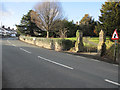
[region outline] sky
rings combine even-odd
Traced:
[[[20,21],[23,16],[23,15],[27,14],[28,11],[32,9],[34,9],[35,5],[40,1],[36,0],[28,0],[30,1],[24,0],[5,0],[3,1],[4,0],[0,1],[0,21],[1,25],[5,25],[5,27],[9,27],[17,29],[15,28],[15,24],[20,24]],[[101,10],[102,4],[106,1],[104,0],[100,0],[102,1],[98,0],[99,1],[94,0],[67,0],[69,1],[62,0],[61,3],[64,13],[64,17],[68,19],[69,21],[73,20],[75,24],[76,21],[80,21],[85,14],[88,14],[94,18],[92,19],[99,20],[100,12],[100,8]]]

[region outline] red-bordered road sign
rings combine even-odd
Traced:
[[[118,40],[119,38],[118,34],[116,28],[113,34],[111,39],[114,40]]]

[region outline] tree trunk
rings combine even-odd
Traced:
[[[47,31],[47,38],[49,38],[49,31]]]

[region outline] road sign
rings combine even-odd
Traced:
[[[117,56],[117,52],[116,48],[117,50],[118,40],[119,38],[116,28],[113,34],[111,39],[114,40],[115,40],[115,44],[113,45],[115,45],[114,50],[114,60],[116,63]]]
[[[113,34],[111,39],[114,40],[118,40],[119,38],[118,34],[116,28]]]

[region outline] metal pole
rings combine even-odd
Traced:
[[[117,50],[116,55],[117,53],[116,60],[118,64],[119,62],[119,40],[117,40],[117,48],[116,48]]]
[[[119,58],[120,60],[119,53],[120,53],[119,50],[119,39],[118,42],[118,47],[117,51],[118,49],[118,54],[117,59],[119,60],[117,60],[120,66],[120,62]]]
[[[117,40],[115,40],[115,44],[114,51],[114,62],[116,62],[116,50]]]

